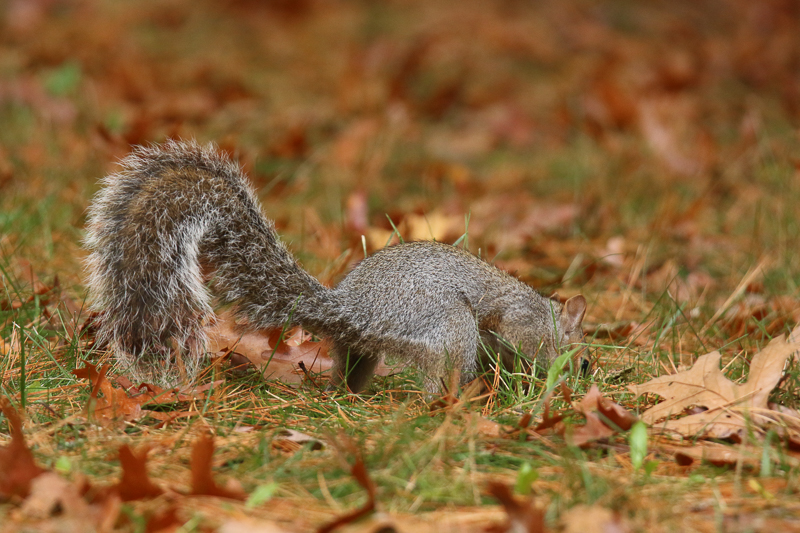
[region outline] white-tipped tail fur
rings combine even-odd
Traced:
[[[280,326],[288,319],[299,295],[325,290],[316,280],[304,272],[280,241],[270,221],[264,217],[252,189],[239,167],[212,145],[201,146],[194,142],[172,142],[137,148],[121,162],[121,170],[106,177],[90,209],[85,245],[91,252],[87,260],[88,282],[94,309],[99,312],[99,341],[108,343],[126,372],[138,379],[169,385],[194,378],[206,341],[203,325],[211,314],[210,297],[204,283],[201,265],[216,273],[215,284],[223,301],[241,303],[242,311],[256,327]]]

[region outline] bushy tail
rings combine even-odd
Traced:
[[[104,188],[98,193],[90,209],[85,244],[91,252],[87,260],[88,282],[94,309],[100,313],[99,340],[109,342],[118,359],[135,378],[170,385],[196,375],[199,356],[207,343],[202,324],[211,315],[210,298],[202,276],[205,269],[215,272],[214,284],[223,302],[234,302],[254,327],[277,327],[290,320],[295,323],[314,322],[330,303],[330,292],[301,268],[277,236],[272,222],[265,218],[249,184],[239,167],[212,145],[201,146],[194,142],[170,141],[164,144],[137,148],[122,161],[122,170],[103,179]]]

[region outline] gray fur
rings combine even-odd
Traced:
[[[222,303],[236,303],[236,312],[255,328],[274,328],[292,322],[333,341],[333,385],[345,382],[356,393],[365,387],[382,356],[391,355],[415,364],[425,372],[427,390],[436,391],[452,369],[460,369],[462,381],[474,376],[483,353],[482,344],[490,346],[508,362],[510,350],[498,341],[497,334],[547,365],[558,353],[559,345],[578,340],[585,299],[564,305],[543,297],[522,282],[461,249],[434,242],[415,242],[389,247],[360,262],[335,289],[328,289],[303,270],[280,240],[271,221],[265,218],[243,171],[212,145],[170,141],[164,144],[137,148],[122,161],[122,170],[105,178],[90,210],[85,243],[91,253],[87,261],[88,283],[100,321],[100,341],[108,341],[118,360],[134,378],[168,385],[193,378],[207,341],[202,325],[213,316],[201,266],[215,273],[213,287]]]

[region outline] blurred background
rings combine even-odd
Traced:
[[[433,238],[451,243],[467,232],[469,248],[545,291],[590,296],[589,324],[628,322],[626,335],[657,307],[666,305],[662,316],[688,321],[725,312],[730,334],[775,333],[798,319],[798,205],[800,187],[800,2],[790,0],[596,1],[444,0],[360,1],[298,0],[139,0],[0,0],[0,262],[7,273],[32,271],[82,292],[80,243],[86,208],[98,182],[133,145],[178,137],[215,142],[242,163],[263,200],[264,207],[307,269],[333,285],[364,252],[382,248],[392,237],[392,222],[406,240]]]

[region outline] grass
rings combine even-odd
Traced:
[[[152,478],[178,490],[187,488],[189,444],[203,427],[213,428],[218,448],[215,457],[217,475],[237,480],[249,494],[264,485],[275,488],[271,498],[288,504],[277,516],[310,527],[324,518],[364,504],[365,492],[349,474],[347,442],[361,451],[370,476],[378,487],[378,499],[383,510],[400,516],[450,509],[456,513],[493,503],[484,490],[488,478],[514,484],[525,464],[538,474],[532,493],[546,505],[546,518],[551,524],[577,504],[596,505],[618,510],[634,524],[647,525],[655,518],[642,508],[644,500],[657,509],[658,520],[675,519],[668,509],[692,494],[713,496],[723,487],[743,484],[731,470],[705,466],[694,468],[689,476],[676,470],[668,458],[650,455],[658,463],[652,475],[633,472],[626,451],[624,435],[586,451],[569,446],[559,437],[528,441],[487,438],[465,414],[475,410],[500,423],[515,425],[523,412],[541,413],[544,386],[522,387],[529,379],[518,374],[505,374],[495,399],[488,403],[480,400],[456,410],[431,412],[421,391],[421,381],[411,369],[398,376],[378,378],[362,396],[325,393],[305,386],[298,389],[262,381],[257,376],[227,377],[219,388],[194,407],[201,413],[160,428],[147,416],[118,430],[95,426],[82,415],[90,389],[69,373],[89,356],[64,328],[47,338],[39,333],[45,307],[35,298],[14,310],[4,312],[3,339],[10,339],[15,329],[25,341],[16,359],[5,358],[1,394],[14,399],[27,415],[27,437],[41,465],[56,469],[70,480],[87,475],[93,484],[107,484],[119,477],[119,466],[109,457],[121,443],[154,448],[148,465]],[[325,440],[326,448],[318,452],[307,447],[288,451],[276,441],[275,428],[292,428]],[[684,334],[690,324],[676,320],[675,303],[665,297],[664,307],[654,313],[658,338]],[[793,498],[798,471],[778,462],[768,478],[786,480],[785,488],[769,495],[773,507]],[[662,373],[658,363],[669,351],[634,355],[639,362],[630,378],[643,382],[649,375]],[[157,502],[135,502],[124,506],[133,524],[147,520],[158,507]],[[577,372],[567,375],[567,382],[577,395],[608,373],[600,372],[584,378]],[[603,383],[605,395],[636,409],[621,383]],[[756,495],[743,488],[723,508],[718,497],[717,512],[722,517],[731,504],[745,508]],[[609,356],[608,367],[619,367],[612,354],[623,350],[621,346],[591,342],[593,349]],[[214,513],[189,505],[197,524],[215,522]],[[743,376],[746,365],[738,363],[729,370],[731,377]],[[215,512],[237,516],[224,505]],[[299,516],[300,508],[313,508],[315,513]],[[23,288],[12,294],[17,298],[31,293]],[[185,406],[167,405],[159,409],[180,410]],[[7,277],[11,290],[20,283]],[[789,377],[797,384],[797,371]],[[797,388],[782,387],[783,394]]]

